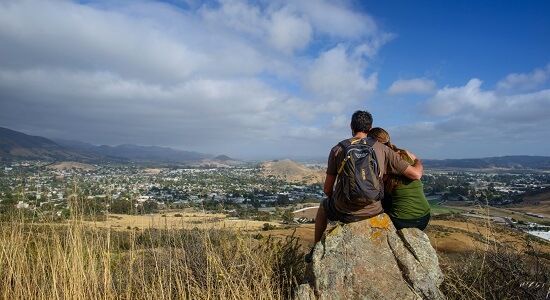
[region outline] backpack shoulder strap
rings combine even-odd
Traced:
[[[342,141],[337,144],[341,146],[345,149],[352,144],[356,144],[362,141],[362,140],[366,141],[366,143],[372,147],[377,142],[375,139],[368,137],[361,139],[357,138],[357,139],[354,138],[342,140]]]
[[[338,143],[338,145],[342,147],[342,151],[344,151],[344,158],[341,163],[339,168],[338,169],[337,174],[340,174],[342,171],[346,162],[348,159],[348,157],[346,157],[347,153],[346,152],[347,146],[348,148],[351,144],[351,140],[349,139],[345,139]]]
[[[351,146],[351,142],[350,139],[346,139],[341,141],[337,144],[343,147],[345,150],[350,144]]]

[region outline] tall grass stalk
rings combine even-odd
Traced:
[[[91,226],[76,217],[65,223],[33,223],[22,217],[15,217],[1,224],[0,239],[0,298],[5,299],[285,299],[290,298],[305,268],[297,239],[290,237],[283,241],[271,238],[255,239],[246,234],[222,228],[202,230],[185,228],[173,228],[121,231]]]
[[[537,249],[529,236],[516,242],[504,241],[497,236],[497,232],[504,234],[512,234],[512,230],[494,225],[487,217],[482,223],[482,228],[478,227],[473,223],[476,227],[472,235],[475,247],[474,251],[458,254],[444,255],[440,253],[440,265],[445,276],[441,289],[448,299],[541,299],[550,299],[550,267],[548,263],[548,253],[544,253]],[[489,216],[488,210],[484,215]]]

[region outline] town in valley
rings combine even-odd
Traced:
[[[209,213],[223,213],[229,217],[262,221],[278,221],[286,223],[313,222],[312,218],[298,218],[293,213],[310,207],[315,208],[324,196],[322,189],[322,175],[317,181],[294,179],[289,181],[290,175],[265,168],[277,168],[277,163],[284,163],[303,168],[307,167],[312,173],[323,174],[325,165],[321,163],[299,163],[286,160],[271,162],[270,166],[257,162],[244,162],[237,165],[191,164],[158,164],[139,162],[88,164],[72,162],[57,163],[34,161],[16,161],[4,162],[0,170],[0,212],[5,215],[18,211],[31,218],[38,220],[58,221],[69,218],[76,204],[82,214],[93,216],[112,214],[145,215],[180,210],[194,210]],[[529,209],[514,209],[522,200],[522,195],[547,191],[550,185],[550,172],[542,170],[507,170],[451,169],[426,169],[422,179],[425,193],[432,206],[432,213],[459,213],[471,216],[486,217],[504,225],[525,230],[549,231],[550,215],[534,206]]]

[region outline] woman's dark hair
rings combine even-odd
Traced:
[[[373,120],[372,116],[369,112],[365,111],[361,111],[359,110],[354,112],[352,116],[351,123],[351,127],[352,131],[356,133],[359,132],[368,133],[372,126]]]

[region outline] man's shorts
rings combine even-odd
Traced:
[[[348,223],[355,222],[369,218],[370,217],[356,216],[350,214],[341,212],[335,207],[334,200],[330,197],[322,200],[321,205],[325,211],[326,217],[327,215],[328,220],[333,221],[339,221],[344,223]]]

